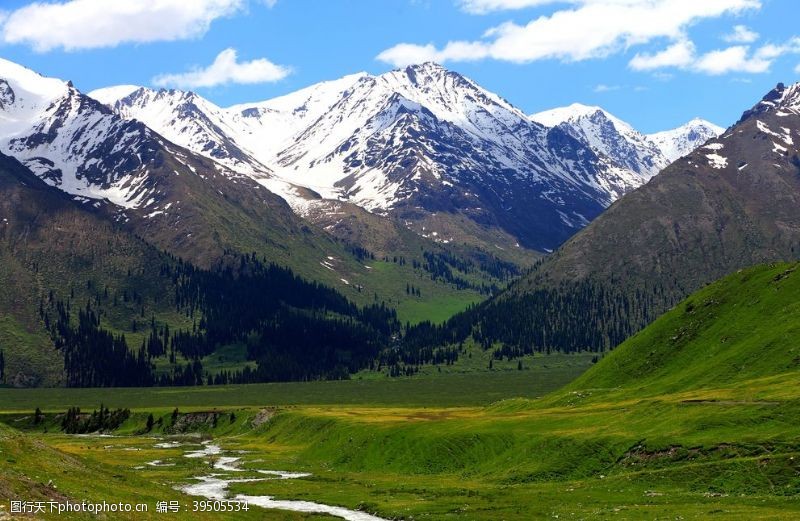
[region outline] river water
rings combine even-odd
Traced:
[[[254,469],[252,471],[269,477],[259,478],[236,478],[228,474],[213,473],[208,475],[194,477],[197,483],[182,486],[180,490],[192,496],[200,496],[212,500],[223,500],[227,499],[246,502],[250,505],[254,505],[264,508],[309,513],[320,513],[339,517],[347,521],[388,521],[388,520],[360,511],[310,501],[290,500],[277,500],[270,496],[260,496],[238,495],[229,498],[228,488],[232,483],[256,482],[272,479],[296,479],[310,477],[310,473],[280,471],[263,469]],[[213,466],[214,470],[229,473],[233,473],[250,471],[239,467],[240,457],[224,456],[221,447],[206,441],[202,449],[186,452],[184,456],[190,458],[216,457]]]

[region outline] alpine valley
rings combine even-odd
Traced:
[[[0,59],[0,521],[23,511],[36,519],[209,520],[223,519],[470,520],[592,519],[791,520],[800,518],[800,347],[800,84],[779,84],[725,130],[698,118],[677,129],[646,135],[601,108],[577,104],[528,115],[465,77],[430,62],[377,75],[355,74],[266,101],[221,108],[192,92],[119,85],[84,95],[72,85]]]
[[[394,374],[417,372],[421,364],[459,358],[452,346],[438,345],[442,329],[435,324],[495,293],[586,225],[617,199],[647,182],[676,156],[719,134],[721,129],[698,119],[665,134],[646,136],[599,108],[576,105],[530,116],[468,79],[431,62],[375,76],[362,73],[311,86],[276,99],[222,108],[192,92],[119,85],[83,94],[69,82],[45,77],[7,60],[0,60],[0,147],[8,172],[7,193],[38,201],[24,209],[6,206],[4,247],[16,284],[5,286],[8,315],[0,334],[5,380],[15,385],[53,384],[98,385],[248,381],[341,377],[366,369],[382,369]],[[367,327],[343,352],[340,344],[307,346],[306,356],[291,348],[307,308],[328,327]],[[213,322],[212,317],[230,317],[257,296],[244,294],[256,287],[273,295],[258,304],[269,307],[233,327]],[[110,241],[138,244],[147,262],[122,261],[105,273]],[[98,350],[83,335],[119,347],[110,357],[68,354],[68,348]],[[288,303],[286,295],[307,284],[321,292],[320,301]],[[86,368],[110,360],[131,378],[105,378]],[[297,324],[277,333],[275,314],[288,308]],[[56,196],[32,181],[36,178],[61,196],[57,209],[39,200]],[[250,280],[252,287],[217,288],[222,280]],[[294,290],[267,290],[283,277],[298,285]],[[263,339],[285,335],[283,348]],[[45,251],[68,251],[50,263]],[[54,211],[80,217],[46,219]],[[237,306],[212,307],[232,299]]]

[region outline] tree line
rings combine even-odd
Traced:
[[[173,295],[174,310],[192,320],[191,328],[170,328],[169,323],[158,323],[153,311],[148,326],[133,319],[132,329],[144,336],[138,348],[131,347],[124,333],[112,333],[103,320],[117,299],[110,297],[106,288],[79,308],[74,301],[74,290],[63,301],[52,292],[40,302],[39,314],[57,349],[63,354],[67,385],[72,387],[178,385],[199,385],[205,383],[254,382],[346,378],[352,373],[370,366],[382,350],[402,330],[395,311],[380,303],[358,307],[334,289],[298,277],[290,269],[263,262],[252,255],[240,255],[235,261],[207,270],[179,260],[160,266],[159,277]],[[255,364],[216,379],[205,372],[201,360],[223,346],[232,344],[245,345],[247,359]],[[160,359],[167,360],[169,364],[155,364]],[[87,280],[87,289],[94,286]],[[141,316],[146,314],[142,303]]]

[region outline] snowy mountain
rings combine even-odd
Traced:
[[[686,155],[710,139],[718,136],[725,130],[703,119],[694,119],[684,125],[674,129],[647,135],[641,133],[625,122],[599,107],[575,104],[530,115],[531,119],[549,127],[560,127],[577,139],[585,143],[601,156],[605,157],[614,165],[628,172],[633,183],[642,184],[677,159]]]
[[[93,99],[81,95],[70,83],[44,77],[11,62],[0,59],[0,150],[19,159],[45,181],[77,197],[109,201],[122,208],[148,206],[157,188],[147,174],[147,164],[153,161],[156,150],[154,133],[143,124],[119,118]]]
[[[171,142],[140,121],[124,118],[96,100],[79,92],[71,83],[45,77],[14,63],[0,59],[0,152],[15,157],[49,185],[59,188],[97,213],[103,214],[156,245],[201,265],[215,262],[227,250],[252,251],[283,264],[293,255],[324,259],[340,249],[326,234],[311,228],[293,213],[283,200],[246,175]],[[184,120],[195,123],[186,132],[213,131],[213,126],[198,116],[210,109],[203,107]],[[237,159],[238,151],[223,140],[218,148],[205,148],[206,155]],[[134,90],[127,88],[106,91],[107,95],[130,95]],[[202,101],[189,99],[184,105],[188,108]],[[327,274],[327,270],[320,267],[315,270]],[[192,146],[203,146],[199,139]],[[309,269],[308,276],[317,274]]]
[[[717,137],[723,133],[725,129],[702,119],[696,118],[683,125],[675,129],[660,132],[648,135],[647,138],[658,147],[663,155],[670,163],[690,153],[710,139]]]
[[[330,206],[323,199],[353,203],[372,212],[400,220],[409,228],[441,242],[461,241],[475,225],[493,230],[513,242],[544,251],[552,249],[595,217],[616,198],[643,183],[642,174],[623,167],[589,147],[564,128],[548,128],[532,120],[508,102],[460,75],[430,62],[376,76],[362,73],[315,85],[276,99],[222,109],[190,92],[123,88],[89,93],[125,118],[140,120],[170,140],[251,177],[286,199],[297,212],[307,217]]]
[[[670,163],[663,155],[659,148],[645,136],[628,124],[599,107],[583,105],[576,103],[567,107],[558,108],[531,115],[531,119],[549,127],[559,126],[579,140],[587,144],[600,155],[607,156],[617,167],[631,171],[633,182],[645,182]]]
[[[268,175],[270,171],[261,165],[251,156],[242,150],[232,139],[239,130],[227,121],[227,113],[212,103],[193,93],[173,90],[155,90],[132,86],[120,86],[90,92],[89,96],[113,107],[116,113],[126,119],[136,119],[143,122],[169,140],[225,165],[229,168],[254,176],[259,174]]]

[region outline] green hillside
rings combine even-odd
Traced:
[[[146,307],[149,316],[179,322],[168,302],[170,295],[157,275],[160,264],[168,258],[140,240],[120,231],[113,225],[78,207],[64,194],[49,187],[14,160],[0,155],[0,279],[3,283],[0,287],[0,347],[5,353],[5,382],[14,385],[51,385],[63,382],[61,354],[53,348],[53,343],[46,330],[39,309],[47,303],[68,299],[82,307],[99,292],[117,301],[103,319],[111,329],[123,323],[128,327],[132,318],[140,315],[142,307]]]
[[[337,291],[296,276],[292,271],[267,263],[268,259],[229,252],[209,269],[202,269],[162,252],[58,190],[47,185],[14,159],[0,155],[0,327],[0,384],[15,386],[101,386],[194,385],[208,382],[233,383],[330,377],[340,378],[369,366],[399,327],[394,311],[380,303],[358,307]]]
[[[603,360],[569,386],[569,390],[590,389],[615,389],[617,393],[631,398],[706,388],[717,388],[761,378],[797,373],[800,368],[800,345],[797,341],[800,330],[800,273],[798,264],[771,264],[739,271],[695,293],[607,355]]]

